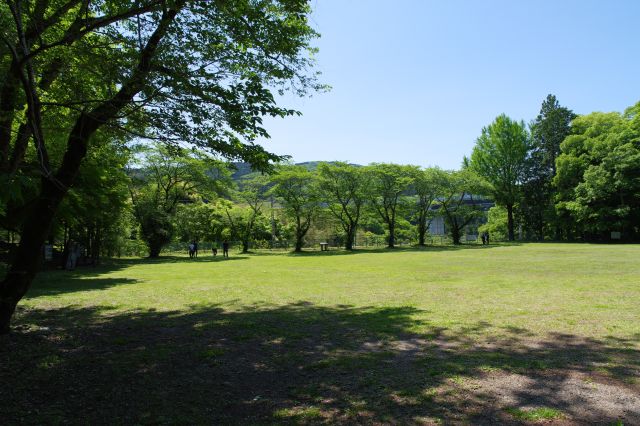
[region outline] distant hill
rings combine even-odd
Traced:
[[[238,180],[250,174],[255,173],[260,173],[254,171],[249,163],[243,162],[231,162],[235,169],[231,176],[234,181]]]
[[[249,163],[243,162],[233,162],[233,164],[236,169],[232,174],[232,179],[236,181],[254,174],[256,175],[261,174],[252,169]],[[295,165],[305,167],[308,171],[313,171],[317,170],[319,164],[326,161],[309,161],[307,162],[295,163]],[[361,165],[357,164],[350,164],[354,166],[361,167]],[[327,163],[333,163],[332,161]]]

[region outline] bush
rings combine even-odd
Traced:
[[[496,240],[500,241],[507,240],[508,235],[507,218],[507,210],[500,206],[494,206],[489,209],[488,214],[488,222],[485,224],[478,227],[478,231],[481,235],[484,232],[488,232],[490,236],[490,240]]]

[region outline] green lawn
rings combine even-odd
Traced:
[[[230,260],[203,255],[195,261],[178,255],[157,260],[136,259],[116,260],[98,268],[81,268],[74,272],[51,271],[41,274],[17,313],[16,333],[2,341],[0,372],[15,388],[0,387],[0,415],[18,422],[36,423],[83,419],[92,422],[168,424],[189,422],[237,424],[351,422],[359,423],[524,422],[536,419],[518,414],[535,409],[552,412],[556,418],[614,422],[629,415],[611,410],[586,414],[590,407],[549,395],[520,395],[502,402],[485,385],[501,377],[528,378],[544,388],[559,378],[569,384],[579,374],[583,382],[637,390],[640,364],[640,245],[529,244],[506,246],[436,247],[418,250],[292,253],[233,254]]]

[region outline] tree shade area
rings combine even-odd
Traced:
[[[0,423],[16,424],[99,423],[111,418],[115,424],[314,424],[567,423],[640,424],[640,357],[638,244],[640,240],[640,101],[623,112],[576,113],[549,93],[529,123],[502,113],[481,128],[457,170],[380,161],[366,164],[331,159],[318,146],[318,161],[295,163],[289,156],[268,150],[269,123],[301,115],[290,99],[331,92],[320,77],[311,2],[303,0],[8,0],[0,3]]]

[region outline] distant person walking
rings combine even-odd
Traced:
[[[483,245],[488,245],[489,243],[489,233],[486,231],[485,230],[482,234],[482,241]]]
[[[188,249],[189,257],[192,258],[194,257],[195,251],[195,247],[194,242],[193,242],[188,245]]]
[[[229,242],[225,240],[222,245],[223,251],[223,257],[228,258],[229,256],[228,250],[229,248]]]

